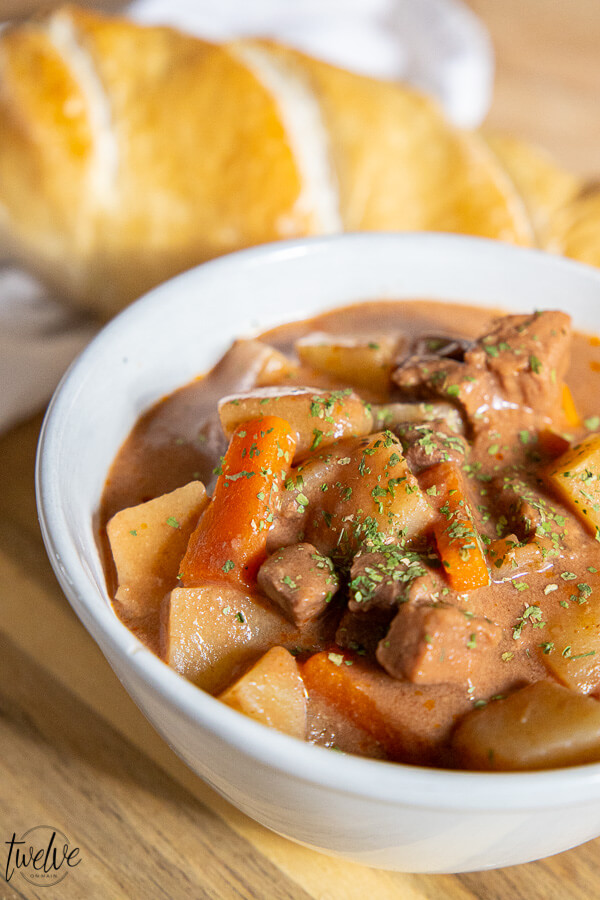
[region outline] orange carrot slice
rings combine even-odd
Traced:
[[[457,592],[464,592],[488,585],[491,581],[480,539],[474,524],[472,514],[460,470],[450,463],[443,462],[433,466],[424,471],[419,478],[421,485],[440,514],[434,524],[434,531],[438,552],[450,584]]]
[[[569,426],[574,428],[582,426],[581,419],[578,413],[570,390],[567,384],[565,383],[562,388],[562,406],[565,418]]]
[[[272,415],[242,423],[234,432],[222,462],[221,471],[210,503],[191,536],[180,569],[180,577],[185,587],[197,585],[207,580],[223,580],[250,585],[255,581],[257,571],[266,556],[267,534],[272,523],[275,499],[289,472],[296,443],[290,425],[283,419]]]
[[[322,651],[312,655],[300,666],[302,677],[310,698],[321,698],[341,716],[348,719],[378,742],[389,758],[411,763],[437,765],[443,762],[443,747],[457,718],[468,710],[470,702],[463,689],[448,685],[446,691],[440,693],[438,685],[417,685],[392,678],[378,666],[346,650],[335,648],[333,652]]]

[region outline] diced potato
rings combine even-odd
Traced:
[[[450,685],[441,693],[438,686],[413,684],[392,678],[378,667],[347,651],[314,653],[300,668],[311,701],[315,697],[326,701],[352,722],[368,731],[385,749],[389,758],[424,765],[444,764],[445,746],[456,717],[466,712],[470,704],[464,689]]]
[[[225,583],[208,583],[202,587],[173,589],[170,596],[162,641],[165,661],[173,668],[200,687],[212,693],[220,691],[247,666],[272,646],[292,640],[298,633],[278,612],[262,606],[257,600],[235,586]]]
[[[257,386],[286,376],[287,372],[296,368],[290,360],[270,345],[256,339],[241,339],[235,341],[209,373],[202,378],[202,387],[216,398],[235,391],[247,391]]]
[[[589,697],[585,697],[555,683],[540,681],[519,690],[504,699],[490,702],[483,708],[469,713],[459,724],[453,736],[453,747],[460,767],[483,770],[530,770],[582,764],[600,760],[600,702]]]
[[[450,429],[459,434],[464,434],[464,425],[461,414],[455,406],[449,403],[441,402],[422,403],[418,402],[410,403],[391,403],[383,405],[374,405],[372,409],[374,420],[374,428],[387,428],[394,430],[399,426],[407,424],[415,424],[443,420]]]
[[[118,582],[116,599],[130,616],[141,616],[157,611],[164,596],[176,583],[180,563],[191,535],[207,503],[206,490],[201,482],[194,481],[182,487],[140,505],[122,510],[113,516],[107,526],[107,533],[116,567]]]
[[[279,385],[283,381],[294,377],[299,368],[295,363],[282,353],[268,345],[262,345],[268,347],[269,353],[265,354],[262,368],[256,380],[256,386],[260,387],[272,385]],[[261,343],[256,340],[256,344]]]
[[[245,394],[233,395],[223,398],[219,404],[219,414],[224,432],[229,437],[241,423],[258,417],[273,415],[285,419],[298,434],[295,458],[300,459],[313,449],[326,446],[339,439],[350,435],[363,436],[372,430],[372,415],[361,399],[349,390],[331,391],[302,387],[266,387]]]
[[[591,434],[580,443],[568,450],[553,463],[547,472],[546,478],[558,494],[573,510],[590,531],[596,533],[600,526],[600,434]]]
[[[246,673],[232,685],[219,695],[219,699],[234,709],[261,723],[298,738],[305,739],[307,728],[307,709],[305,688],[295,658],[285,648],[278,646],[272,648]]]
[[[362,511],[362,516],[376,523],[380,533],[403,536],[409,539],[419,536],[430,528],[434,519],[434,514],[402,454],[401,445],[393,439],[390,433],[381,432],[370,437],[368,444],[357,453],[349,469],[347,484],[352,486],[352,504],[354,508]]]
[[[368,437],[343,441],[310,458],[293,470],[286,486],[294,487],[283,492],[282,502],[285,508],[281,521],[284,527],[293,524],[291,534],[303,533],[305,539],[326,555],[351,553],[376,530],[382,535],[411,540],[418,538],[432,526],[435,516],[402,454],[402,448],[397,438],[388,432],[375,434]],[[281,530],[280,522],[276,519],[273,530],[275,538]],[[285,538],[279,546],[287,543]]]
[[[348,390],[348,383],[330,373],[317,370],[309,366],[298,363],[281,378],[274,378],[267,382],[262,379],[257,385],[261,384],[268,385],[283,385],[287,388],[296,387],[304,388],[308,386],[314,389],[330,391],[339,391]],[[359,392],[362,400],[366,403],[381,403],[383,398],[379,392],[362,386]]]
[[[547,616],[547,623],[544,629],[544,642],[546,650],[542,657],[547,668],[567,687],[584,694],[597,690],[600,684],[600,600],[592,594],[584,603],[571,603],[566,609],[557,605],[557,613]],[[585,593],[579,592],[581,599],[585,600]],[[587,584],[583,584],[581,588],[589,589]]]
[[[368,336],[354,335],[342,335],[314,332],[296,341],[295,351],[302,362],[320,371],[332,374],[347,383],[359,387],[366,387],[384,396],[389,391],[391,370],[400,337],[398,333],[372,335]]]

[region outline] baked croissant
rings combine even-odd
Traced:
[[[476,135],[453,129],[430,100],[407,88],[346,72],[269,41],[245,40],[217,46],[167,28],[145,27],[67,6],[35,21],[4,30],[0,38],[0,244],[13,258],[40,275],[67,300],[107,317],[160,281],[201,261],[247,246],[289,237],[369,229],[461,231],[526,244],[533,242],[529,220],[520,197],[487,145]]]

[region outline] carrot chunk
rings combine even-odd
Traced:
[[[346,718],[372,736],[384,750],[387,758],[410,763],[438,765],[444,764],[444,748],[456,719],[470,709],[471,701],[462,687],[449,684],[441,694],[437,685],[415,685],[408,681],[393,678],[376,665],[343,649],[335,648],[334,652],[323,651],[314,654],[299,666],[310,700],[320,698]]]
[[[254,582],[258,569],[266,557],[266,540],[273,518],[273,510],[277,494],[289,473],[296,443],[290,425],[283,419],[272,415],[242,423],[234,432],[222,462],[221,471],[210,503],[191,536],[180,569],[180,577],[185,587],[192,586],[208,580],[222,580],[250,585]]]
[[[581,419],[578,413],[570,390],[566,382],[562,387],[562,407],[568,426],[574,428],[582,426]]]
[[[490,577],[481,543],[474,523],[461,472],[452,464],[444,462],[433,466],[424,471],[420,477],[421,485],[439,512],[434,525],[434,531],[438,552],[450,584],[457,592],[464,592],[490,584]]]

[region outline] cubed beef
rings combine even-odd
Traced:
[[[315,547],[308,543],[301,543],[279,549],[265,561],[258,573],[258,586],[296,625],[301,626],[316,618],[326,609],[329,602],[338,589],[339,581],[330,559],[318,553]]]
[[[413,474],[440,462],[453,462],[462,467],[468,448],[464,438],[450,430],[444,420],[425,423],[399,425],[394,429],[403,446],[403,453]]]
[[[380,405],[371,405],[375,428],[386,428],[399,436],[402,432],[403,427],[409,425],[422,425],[428,423],[443,424],[444,428],[452,434],[464,434],[464,424],[461,414],[455,405],[444,401],[435,402],[392,402]]]
[[[485,367],[494,375],[498,388],[498,392],[506,401],[526,406],[544,415],[552,415],[560,404],[562,384],[570,360],[571,330],[571,320],[567,314],[557,311],[544,311],[526,315],[505,316],[499,319],[491,332],[480,339],[475,348],[465,354],[465,361],[472,360]]]
[[[502,632],[497,626],[483,617],[470,615],[455,607],[430,604],[409,604],[402,607],[395,617],[385,638],[379,643],[376,654],[378,662],[394,678],[405,679],[418,684],[457,684],[466,685],[478,665],[485,661],[485,653],[499,642]]]
[[[474,433],[488,430],[493,416],[495,429],[499,427],[499,418],[503,415],[507,422],[514,420],[513,429],[519,428],[518,419],[523,423],[523,407],[528,410],[532,423],[554,415],[560,407],[562,383],[568,364],[571,334],[570,317],[554,310],[527,315],[506,316],[498,320],[491,331],[465,349],[461,359],[442,355],[414,355],[401,363],[392,376],[404,397],[414,399],[439,398],[455,402],[462,411]]]
[[[529,483],[526,479],[515,477],[512,473],[498,476],[491,482],[490,491],[498,516],[498,533],[513,531],[521,541],[527,540],[537,532],[548,533],[555,531],[560,533],[564,529],[556,520],[556,515],[560,517],[558,509],[543,495],[538,484]]]
[[[389,609],[400,603],[422,599],[431,600],[443,587],[435,573],[428,568],[427,560],[423,555],[390,544],[375,551],[364,550],[355,557],[351,568],[350,579],[350,596],[348,607],[350,611],[363,614],[374,608]]]

